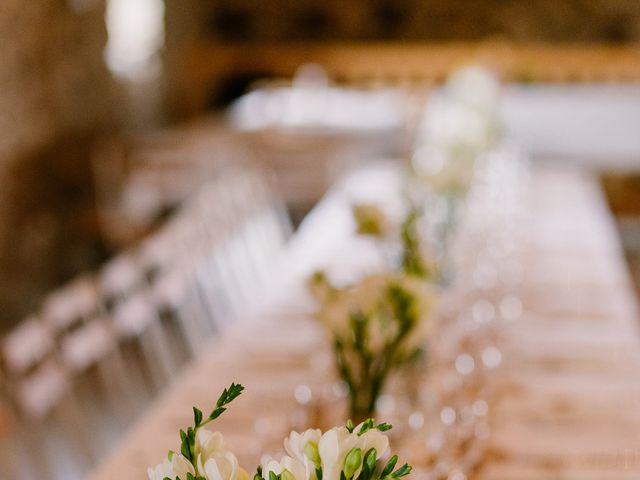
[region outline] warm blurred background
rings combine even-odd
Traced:
[[[62,342],[90,317],[114,314],[121,299],[133,291],[153,286],[167,251],[161,251],[143,267],[137,256],[133,267],[126,262],[178,216],[196,190],[217,180],[227,186],[252,181],[246,188],[256,196],[252,201],[222,198],[235,220],[252,208],[273,207],[276,243],[282,242],[344,171],[373,157],[407,157],[413,128],[431,92],[458,66],[477,61],[495,70],[505,84],[503,106],[507,132],[538,162],[559,162],[584,166],[600,175],[620,232],[631,271],[640,288],[640,4],[634,0],[542,0],[529,3],[515,0],[46,0],[2,0],[0,10],[0,334],[33,320],[64,325],[53,342]],[[282,121],[277,88],[294,86],[302,94],[309,85],[354,87],[361,96],[335,100],[352,115],[339,111],[319,129],[306,128],[305,120],[315,120],[312,106],[302,113],[290,108]],[[52,298],[85,281],[92,284],[84,290],[88,313],[77,306],[78,292],[52,306]],[[142,366],[140,375],[153,377],[150,399],[170,380]],[[46,348],[14,367],[19,378],[46,355]],[[175,355],[177,366],[193,355],[188,338]],[[78,371],[98,365],[98,354],[85,359],[81,351]],[[132,344],[138,327],[121,336]],[[124,418],[135,418],[142,409],[138,404]],[[42,348],[37,341],[17,350]],[[144,345],[134,356],[151,355]],[[11,379],[11,360],[3,359]],[[102,348],[98,339],[89,350]],[[115,427],[114,439],[125,430]],[[240,167],[253,174],[238,173]]]
[[[357,86],[400,85],[419,90],[440,81],[454,67],[476,58],[495,67],[513,82],[598,85],[600,93],[586,94],[584,109],[593,114],[584,128],[608,127],[601,115],[627,114],[626,132],[606,132],[621,156],[637,156],[632,109],[637,101],[635,84],[640,77],[640,49],[633,44],[640,39],[640,6],[636,1],[575,0],[524,2],[412,1],[293,2],[257,1],[68,0],[62,1],[5,2],[0,13],[3,31],[0,99],[3,139],[1,144],[0,277],[1,326],[6,329],[38,305],[44,292],[88,267],[95,266],[136,235],[131,229],[146,228],[151,218],[138,219],[142,225],[125,225],[129,215],[153,216],[172,205],[134,205],[163,199],[141,198],[159,193],[140,191],[127,208],[156,210],[148,212],[108,212],[124,182],[136,180],[123,163],[141,161],[156,148],[183,161],[188,142],[175,128],[193,120],[210,122],[200,135],[212,142],[204,149],[212,162],[243,154],[244,141],[230,137],[219,117],[225,106],[262,79],[290,78],[301,64],[314,61],[323,65],[333,81]],[[572,99],[559,94],[558,115],[569,114]],[[589,138],[570,138],[574,150]],[[603,157],[597,146],[592,156]]]

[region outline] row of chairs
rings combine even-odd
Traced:
[[[58,415],[63,416],[57,424],[69,427],[80,449],[85,449],[89,465],[142,407],[151,394],[168,383],[186,360],[196,355],[210,338],[230,321],[241,316],[267,285],[278,255],[291,231],[286,210],[272,188],[270,179],[256,169],[230,169],[192,195],[160,230],[139,244],[119,254],[97,271],[80,276],[47,296],[38,312],[23,321],[0,341],[2,395],[20,425],[39,425]],[[94,429],[109,438],[83,438],[78,428],[96,424],[110,414],[113,421]]]

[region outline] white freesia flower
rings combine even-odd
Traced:
[[[240,468],[236,456],[226,448],[223,436],[220,432],[212,432],[206,429],[202,429],[197,432],[195,447],[195,453],[199,472],[209,480],[243,480],[248,478],[247,472]]]
[[[309,477],[306,471],[304,464],[298,460],[289,456],[285,456],[279,461],[278,461],[268,456],[262,460],[262,474],[264,479],[269,479],[269,473],[272,472],[277,475],[282,475],[282,480],[309,480]]]
[[[248,474],[239,467],[237,459],[234,454],[229,451],[215,453],[202,464],[201,456],[198,458],[199,468],[200,472],[204,471],[207,480],[241,480],[248,479]]]
[[[388,437],[377,429],[371,429],[361,435],[357,434],[362,424],[356,427],[351,434],[346,427],[336,427],[324,433],[321,438],[319,444],[319,451],[322,462],[323,480],[340,480],[340,475],[345,467],[345,462],[349,453],[356,449],[360,449],[363,457],[373,447],[377,453],[377,458],[384,458],[388,454],[389,446]],[[354,478],[357,478],[361,470],[362,464],[354,471]]]
[[[182,454],[170,453],[170,458],[166,458],[163,463],[159,464],[154,468],[148,468],[148,474],[149,480],[163,480],[168,477],[169,478],[174,479],[178,477],[182,479],[186,479],[188,473],[195,474],[195,470],[189,461]]]
[[[284,448],[288,455],[305,466],[305,479],[307,480],[315,474],[315,469],[319,466],[320,462],[318,444],[322,435],[321,431],[317,429],[309,429],[302,433],[292,431],[289,436],[284,440]]]
[[[196,456],[203,456],[207,458],[216,452],[226,450],[226,447],[223,435],[219,432],[213,432],[205,428],[203,428],[197,431],[195,446],[195,452]]]

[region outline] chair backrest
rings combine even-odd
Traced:
[[[54,359],[49,359],[41,364],[32,372],[16,382],[13,397],[21,415],[32,421],[44,418],[63,400],[71,385],[71,381],[65,369]]]
[[[0,342],[0,353],[4,376],[14,379],[10,394],[23,404],[32,392],[42,389],[51,403],[56,392],[75,375],[98,363],[116,349],[120,341],[142,335],[150,324],[160,321],[162,311],[172,310],[184,330],[205,338],[216,330],[221,322],[226,323],[239,315],[272,274],[271,268],[291,231],[286,210],[265,173],[247,168],[233,168],[220,173],[215,179],[199,188],[167,223],[143,242],[110,260],[95,274],[82,275],[48,295],[44,301],[38,318],[29,318]],[[34,400],[26,409],[45,411],[45,407]]]
[[[100,313],[104,307],[104,299],[92,275],[84,275],[73,280],[68,284],[53,292],[46,298],[43,304],[41,315],[44,324],[53,332],[60,333],[70,328],[75,324]]]
[[[145,285],[145,273],[143,268],[132,253],[127,252],[119,255],[107,262],[100,270],[99,281],[102,293],[109,303],[125,297]]]
[[[44,418],[54,407],[60,403],[69,388],[70,382],[67,372],[59,360],[57,353],[55,338],[51,330],[36,316],[31,316],[21,322],[0,341],[0,356],[2,360],[2,381],[4,394],[8,397],[17,415],[21,417],[36,420]]]
[[[47,356],[51,353],[54,348],[54,340],[49,330],[41,323],[37,317],[33,316],[24,320],[4,337],[0,343],[0,352],[3,368],[7,376],[16,377],[29,371]]]
[[[177,311],[185,300],[188,288],[191,288],[190,281],[190,276],[178,269],[156,276],[151,286],[150,291],[151,299],[159,312],[167,310],[172,310]]]
[[[252,169],[240,169],[227,172],[217,181],[203,187],[192,202],[190,215],[198,219],[208,240],[202,243],[198,259],[195,263],[196,285],[207,306],[203,310],[212,314],[238,316],[251,305],[251,301],[259,296],[274,271],[274,265],[291,232],[291,225],[284,204],[275,192],[270,180],[263,172]],[[215,322],[227,322],[231,318],[217,318]]]
[[[112,352],[116,347],[116,342],[112,330],[109,325],[109,319],[101,317],[96,317],[71,331],[66,333],[59,339],[61,357],[64,364],[72,373],[79,373],[96,364]]]
[[[135,337],[142,333],[154,322],[158,320],[158,312],[153,298],[150,293],[145,291],[136,293],[117,305],[114,310],[113,315],[113,326],[117,335],[124,338]]]

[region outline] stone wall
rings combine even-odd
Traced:
[[[103,0],[1,0],[0,5],[0,329],[16,321],[37,304],[41,292],[58,283],[86,262],[83,257],[95,255],[95,248],[86,244],[96,242],[88,232],[91,228],[91,174],[88,161],[92,134],[110,124],[112,86],[101,56],[106,38]]]

